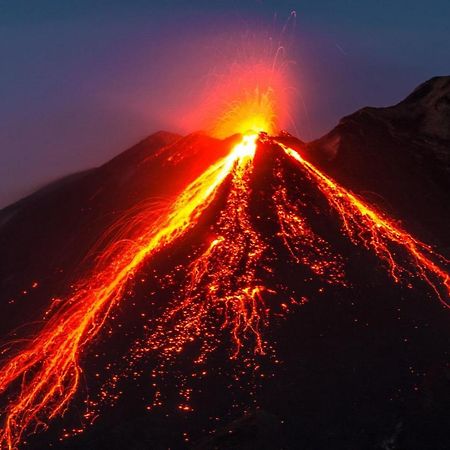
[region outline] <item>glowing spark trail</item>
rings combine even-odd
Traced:
[[[446,265],[450,262],[437,253],[429,246],[416,239],[388,218],[328,177],[313,165],[301,157],[299,153],[279,142],[285,153],[297,161],[307,173],[310,179],[315,182],[331,206],[339,215],[343,223],[343,230],[354,244],[362,244],[368,249],[374,251],[378,258],[385,262],[393,279],[398,282],[406,276],[412,277],[417,276],[426,282],[434,291],[444,306],[449,307],[450,287],[450,278],[448,272],[439,266]],[[403,254],[398,251],[402,249]]]

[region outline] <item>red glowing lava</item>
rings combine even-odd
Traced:
[[[328,201],[330,205],[339,215],[342,221],[343,231],[355,245],[361,244],[369,250],[373,251],[387,266],[391,275],[396,283],[408,277],[412,278],[417,277],[426,282],[434,291],[444,306],[449,306],[450,288],[450,280],[448,272],[443,268],[450,262],[437,253],[429,246],[418,240],[400,227],[391,219],[377,210],[321,172],[320,170],[300,156],[295,150],[279,143],[287,155],[296,160],[312,181],[316,184]]]
[[[5,418],[0,437],[0,443],[7,448],[16,448],[20,442],[24,431],[40,425],[46,428],[46,422],[63,413],[78,388],[81,372],[79,360],[84,347],[98,334],[108,317],[111,310],[121,298],[128,283],[145,260],[178,238],[195,225],[201,214],[212,201],[218,188],[237,162],[251,160],[255,152],[257,135],[243,136],[242,141],[234,147],[228,156],[214,164],[184,190],[165,214],[135,241],[129,241],[126,248],[122,245],[120,255],[112,261],[105,255],[100,261],[100,265],[90,277],[79,284],[73,297],[68,299],[55,311],[41,331],[26,345],[4,363],[0,375],[0,392],[15,387],[20,393],[9,403],[4,414]],[[114,247],[105,251],[116,252]],[[27,380],[17,387],[21,380]],[[102,261],[106,261],[107,265],[103,266]]]
[[[14,350],[2,364],[0,375],[0,392],[9,396],[3,415],[0,442],[2,448],[16,449],[22,441],[24,434],[48,426],[49,421],[63,414],[79,388],[84,350],[100,332],[114,307],[120,302],[129,284],[145,262],[193,229],[226,180],[229,184],[225,205],[213,229],[215,236],[204,244],[204,249],[188,264],[189,275],[182,290],[181,300],[175,299],[158,319],[155,327],[132,353],[135,359],[148,352],[156,352],[162,360],[171,360],[184,349],[187,343],[200,339],[203,343],[196,362],[203,362],[218,346],[217,331],[228,333],[232,344],[231,359],[238,358],[244,347],[249,347],[254,354],[264,355],[267,345],[263,336],[263,329],[269,322],[271,308],[265,298],[277,287],[265,285],[260,274],[263,270],[270,272],[268,254],[273,252],[263,234],[254,226],[249,209],[254,158],[259,134],[249,133],[231,149],[229,155],[213,164],[183,190],[175,201],[155,222],[153,218],[136,239],[120,243],[120,253],[115,244],[107,248],[94,271],[78,284],[74,294],[52,310],[43,328],[24,344],[13,346]],[[396,223],[332,180],[292,149],[270,137],[280,155],[287,155],[319,190],[342,221],[342,232],[356,245],[361,245],[372,252],[386,264],[393,279],[398,282],[407,277],[420,278],[431,286],[444,305],[448,306],[449,291],[449,276],[445,269],[446,260],[402,229]],[[273,168],[278,185],[272,199],[280,239],[295,263],[308,267],[311,272],[328,283],[346,286],[343,257],[333,252],[330,244],[316,234],[299,209],[299,203],[289,198],[282,171]],[[271,125],[271,115],[260,121],[258,114],[243,126],[258,129]],[[233,111],[231,123],[240,118],[240,112]],[[254,101],[261,101],[259,92]]]

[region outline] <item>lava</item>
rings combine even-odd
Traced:
[[[2,364],[0,375],[0,392],[15,388],[20,393],[7,404],[0,436],[0,446],[12,449],[17,448],[26,429],[46,428],[46,422],[64,413],[69,402],[77,391],[82,371],[79,362],[84,347],[96,337],[107,319],[112,309],[120,300],[128,284],[146,259],[174,241],[195,225],[198,219],[211,202],[218,188],[230,172],[236,161],[251,159],[255,152],[257,135],[246,135],[232,150],[229,155],[211,166],[183,191],[163,218],[148,229],[134,242],[127,242],[121,246],[121,255],[111,261],[107,251],[117,255],[114,247],[107,249],[94,273],[86,280],[80,283],[73,296],[65,301],[54,313],[39,333]]]
[[[189,275],[183,293],[184,297],[169,308],[163,316],[158,319],[159,324],[155,332],[146,339],[152,350],[161,349],[165,360],[170,359],[182,350],[184,346],[195,338],[206,335],[212,339],[205,339],[198,361],[204,361],[207,354],[215,347],[217,334],[210,330],[207,323],[218,322],[219,328],[228,330],[234,347],[231,358],[237,358],[245,339],[253,339],[255,353],[264,354],[263,341],[259,325],[263,323],[266,309],[262,294],[265,289],[258,275],[267,246],[262,237],[253,227],[249,211],[250,178],[252,169],[252,158],[240,158],[233,172],[227,202],[214,228],[216,236],[199,256],[195,258],[188,268]]]
[[[342,220],[344,232],[354,244],[361,244],[368,249],[373,251],[379,259],[386,263],[390,274],[395,282],[399,282],[406,277],[413,278],[417,276],[428,284],[435,292],[437,296],[444,306],[449,307],[450,287],[450,278],[448,272],[440,266],[447,266],[449,261],[437,253],[428,245],[418,240],[399,226],[391,219],[377,210],[324,174],[312,164],[306,160],[295,150],[279,143],[287,155],[297,161],[326,198],[333,210],[337,212]]]
[[[330,245],[322,238],[316,234],[300,211],[299,204],[306,210],[307,206],[297,199],[294,203],[289,197],[287,188],[283,183],[283,174],[279,170],[277,177],[280,183],[273,195],[273,200],[280,229],[279,235],[294,261],[298,264],[302,264],[310,268],[315,275],[320,277],[330,284],[338,284],[346,286],[343,257],[333,252]]]
[[[12,349],[3,362],[0,373],[0,392],[9,395],[0,432],[1,448],[16,449],[23,440],[24,434],[48,427],[49,421],[63,414],[78,390],[83,371],[81,364],[84,350],[100,332],[143,265],[162,250],[173,244],[196,226],[222,186],[226,188],[226,202],[211,230],[212,237],[199,249],[186,269],[186,282],[180,289],[180,295],[173,299],[144,338],[139,341],[131,353],[134,363],[150,352],[157,354],[164,364],[170,364],[192,341],[202,342],[194,363],[201,364],[221,345],[221,336],[226,335],[232,347],[229,353],[231,360],[236,360],[245,349],[256,355],[263,355],[268,351],[262,328],[268,325],[273,307],[267,300],[277,289],[276,283],[270,283],[270,259],[276,257],[267,237],[256,226],[251,211],[253,164],[259,138],[257,132],[271,123],[271,115],[262,114],[263,120],[257,116],[245,123],[256,131],[244,135],[241,141],[231,149],[229,155],[213,164],[183,190],[171,206],[161,211],[158,219],[148,210],[148,222],[140,228],[136,238],[113,243],[105,249],[92,273],[77,284],[72,296],[52,306],[42,329],[29,340],[11,344]],[[448,306],[450,291],[448,274],[444,268],[448,261],[405,231],[392,220],[328,177],[293,149],[272,138],[266,137],[278,150],[277,158],[286,157],[301,170],[326,199],[331,208],[340,217],[343,233],[356,245],[361,245],[376,255],[386,266],[395,281],[417,277],[429,284],[444,305]],[[276,165],[273,169],[275,184],[270,201],[278,228],[276,236],[295,264],[303,266],[325,283],[348,286],[345,276],[345,261],[324,238],[317,234],[302,212],[306,207],[300,200],[290,198],[283,171]],[[271,99],[259,93],[255,100],[263,105]],[[191,396],[190,388],[184,388],[185,396]]]

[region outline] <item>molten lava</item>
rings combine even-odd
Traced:
[[[297,161],[310,178],[317,186],[326,198],[330,205],[339,215],[343,224],[343,231],[354,244],[361,244],[369,250],[373,251],[387,266],[391,275],[395,282],[399,282],[404,277],[418,277],[427,283],[434,291],[444,306],[449,306],[448,299],[450,295],[450,280],[448,272],[440,267],[447,265],[449,261],[437,253],[429,246],[416,239],[390,219],[338,184],[300,156],[298,152],[280,143],[280,145],[287,154]]]
[[[201,214],[211,202],[218,188],[237,162],[252,160],[255,151],[257,135],[247,135],[235,146],[227,157],[214,164],[184,190],[165,215],[159,222],[155,223],[135,242],[129,242],[127,247],[122,246],[120,257],[111,261],[106,255],[100,260],[100,264],[90,278],[80,283],[74,295],[65,301],[35,338],[22,348],[3,365],[0,375],[0,393],[13,386],[20,391],[16,398],[6,407],[4,423],[0,437],[0,444],[9,448],[16,448],[20,442],[24,431],[32,427],[42,426],[46,428],[46,421],[64,413],[65,409],[77,390],[82,372],[79,361],[83,348],[94,338],[101,329],[115,304],[120,300],[129,280],[133,278],[143,261],[172,242],[194,226]],[[20,386],[16,385],[22,380],[27,380]],[[116,254],[113,248],[108,250]]]
[[[48,426],[49,421],[64,414],[79,387],[84,350],[100,332],[143,264],[192,230],[223,188],[226,192],[225,205],[212,229],[213,237],[208,239],[187,267],[185,283],[180,288],[180,296],[173,299],[144,338],[139,340],[130,354],[134,363],[150,352],[157,354],[163,364],[170,364],[192,341],[201,341],[195,363],[203,363],[220,345],[219,335],[227,334],[232,345],[230,356],[234,361],[245,350],[256,355],[263,355],[268,348],[262,330],[268,325],[273,306],[266,299],[280,287],[275,281],[270,285],[265,282],[270,274],[270,259],[276,257],[267,237],[254,225],[250,204],[255,153],[257,149],[258,133],[245,134],[226,157],[216,162],[181,192],[172,205],[155,220],[149,210],[149,223],[142,227],[137,237],[113,244],[106,249],[92,273],[77,284],[74,294],[52,310],[43,328],[28,341],[10,344],[13,349],[2,364],[0,375],[0,392],[8,395],[0,436],[1,448],[16,449],[23,440],[24,434]],[[414,238],[390,219],[332,180],[292,149],[272,138],[267,138],[277,150],[277,159],[286,158],[305,175],[325,198],[342,222],[342,232],[356,245],[360,245],[372,252],[386,264],[393,279],[418,278],[428,283],[446,307],[450,295],[449,276],[444,267],[448,262],[430,247]],[[308,206],[290,197],[283,170],[274,166],[275,189],[271,201],[278,229],[277,236],[294,263],[305,267],[324,282],[346,287],[345,261],[322,236],[316,233],[301,210]],[[262,114],[243,122],[242,129],[259,131],[272,128],[274,118],[266,112],[271,108],[270,93],[258,93],[249,104],[236,106],[232,117],[248,116],[246,110],[255,108],[254,100]]]

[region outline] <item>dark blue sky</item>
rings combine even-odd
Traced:
[[[0,0],[0,207],[46,182],[64,174],[100,164],[145,136],[161,128],[183,132],[183,115],[196,100],[211,74],[222,71],[233,45],[248,34],[260,36],[279,33],[291,10],[297,10],[297,25],[291,32],[289,58],[295,62],[294,71],[298,95],[292,114],[299,137],[308,140],[319,136],[334,126],[339,118],[365,105],[381,106],[397,102],[421,82],[433,76],[450,73],[450,2],[446,0],[305,0],[301,1],[229,0],[225,1],[63,0]]]

